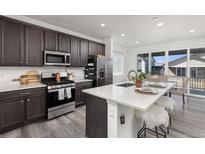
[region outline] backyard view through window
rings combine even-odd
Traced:
[[[192,94],[196,94],[205,95],[205,48],[199,48],[197,49],[190,49],[190,93]]]
[[[164,75],[165,69],[165,52],[155,52],[157,53],[152,53],[151,60],[151,72],[154,76],[154,74],[159,75]]]
[[[166,59],[165,52],[155,52],[151,53],[151,57],[149,61],[149,55],[148,53],[142,54],[137,55],[137,70],[138,72],[149,73],[149,67],[151,68],[151,72],[150,73],[154,75],[165,75],[165,71],[168,76],[169,81],[175,83],[175,87],[179,88],[183,88],[185,87],[185,83],[190,86],[186,86],[186,92],[188,92],[191,94],[200,95],[204,95],[205,97],[205,48],[197,48],[193,49],[190,49],[190,53],[189,55],[187,49],[176,50],[168,51],[168,56]],[[164,65],[168,65],[167,67]],[[187,81],[189,82],[185,82],[185,80]],[[167,69],[169,70],[164,70]]]

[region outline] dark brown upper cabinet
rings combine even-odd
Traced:
[[[74,37],[72,35],[71,40],[71,66],[74,67],[79,67],[80,65],[80,39],[76,37]]]
[[[92,55],[97,56],[98,50],[98,44],[95,42],[89,41],[89,55]]]
[[[46,30],[45,31],[45,50],[58,51],[58,33],[54,31]]]
[[[80,61],[80,65],[81,67],[85,67],[87,63],[88,56],[89,52],[89,41],[87,40],[81,39],[80,44],[80,51],[81,55],[79,56],[81,56]]]
[[[2,23],[3,25],[1,18],[0,20],[0,65],[2,65]]]
[[[44,45],[43,30],[36,27],[28,26],[26,26],[25,29],[25,61],[25,65],[30,66],[39,66],[43,65],[43,55]]]
[[[59,51],[62,52],[69,52],[70,54],[70,36],[69,36],[65,34],[60,33],[59,36],[58,40],[59,42]]]
[[[4,20],[2,24],[2,43],[3,41],[1,54],[2,56],[2,65],[7,66],[20,66],[24,65],[24,27],[23,25],[12,21],[6,20]]]
[[[106,56],[105,55],[105,45],[104,44],[100,44],[99,42],[98,47],[98,55]]]

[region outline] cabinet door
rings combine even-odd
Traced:
[[[79,45],[80,41],[79,38],[75,37],[71,37],[71,65],[72,67],[76,67],[80,66],[80,60],[79,47],[80,43]]]
[[[54,51],[58,51],[58,36],[57,32],[46,30],[45,33],[45,49],[48,50]]]
[[[81,91],[85,88],[83,87],[77,87],[76,90],[76,94],[75,98],[76,96],[75,103],[76,101],[76,106],[83,104],[84,104],[84,93]]]
[[[106,56],[105,55],[105,45],[103,44],[98,44],[98,55]]]
[[[2,20],[0,18],[0,67],[2,64]]]
[[[24,46],[24,40],[23,35],[24,29],[23,25],[20,24],[15,22],[9,21],[7,21],[7,20],[3,22],[3,42],[2,61],[2,65],[9,66],[20,66],[24,64],[24,54],[23,56],[24,50],[23,52]]]
[[[59,51],[62,52],[70,52],[70,36],[63,34],[59,34]]]
[[[27,120],[30,121],[31,121],[42,118],[46,116],[46,98],[45,100],[46,95],[45,91],[42,91],[42,93],[39,93],[33,94],[29,96],[25,99],[27,111]]]
[[[24,100],[22,99],[17,98],[13,99],[3,100],[1,103],[1,127],[3,131],[11,129],[16,128],[24,123]]]
[[[97,56],[98,48],[98,44],[95,42],[90,41],[89,44],[89,55],[92,55]]]
[[[27,26],[26,25],[25,32],[25,41],[26,45],[25,58],[25,65],[30,66],[41,66],[43,63],[43,48],[44,50],[43,43],[44,45],[43,36],[43,30],[40,29],[35,27]]]
[[[81,40],[80,43],[80,53],[81,57],[80,64],[81,67],[85,67],[87,64],[88,55],[89,47],[89,42],[86,40]]]
[[[86,136],[93,138],[106,138],[107,136],[107,103],[105,99],[101,99],[101,98],[86,94],[85,95],[86,113]]]

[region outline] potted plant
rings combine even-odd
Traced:
[[[141,73],[138,75],[136,75],[135,80],[135,84],[137,88],[143,87],[142,86],[143,80],[147,79],[146,78],[146,74],[145,73]]]

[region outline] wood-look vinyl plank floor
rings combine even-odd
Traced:
[[[84,138],[85,132],[85,106],[79,107],[73,112],[51,120],[38,122],[33,123],[11,131],[5,133],[0,135],[1,138]],[[171,115],[172,119],[172,126],[170,129],[170,133],[166,136],[169,138],[180,138],[197,137],[197,138],[201,137],[205,137],[205,99],[193,97],[186,97],[186,103],[184,106],[182,103],[182,97],[173,95],[172,97],[176,102],[175,109]],[[156,137],[155,133],[150,133],[148,132],[146,137],[149,138]]]

